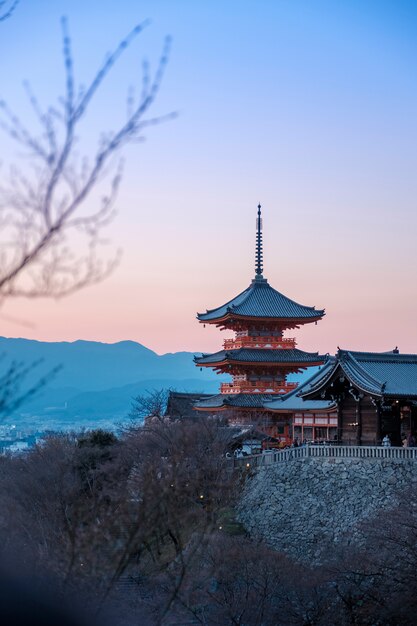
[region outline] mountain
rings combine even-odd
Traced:
[[[36,420],[55,428],[62,424],[94,424],[99,420],[121,420],[128,414],[133,397],[156,389],[169,388],[200,393],[216,393],[221,380],[227,380],[209,370],[200,371],[193,363],[193,353],[182,352],[160,355],[140,344],[132,341],[124,341],[112,344],[84,341],[50,343],[31,340],[0,337],[0,353],[2,357],[0,375],[14,362],[29,365],[29,372],[21,382],[21,393],[35,385],[43,377],[48,377],[48,382],[38,390],[35,396],[27,400],[11,417],[27,423]],[[52,375],[55,368],[60,369]]]
[[[4,355],[3,367],[12,361],[27,363],[41,362],[29,376],[29,380],[34,381],[58,366],[62,368],[53,378],[53,387],[74,387],[80,390],[96,391],[124,385],[142,380],[163,379],[179,380],[197,378],[203,380],[216,380],[216,376],[207,369],[200,373],[193,362],[193,353],[181,352],[159,355],[142,345],[133,341],[124,341],[112,344],[80,340],[73,342],[43,342],[25,339],[12,339],[0,337],[0,354]]]
[[[13,362],[24,364],[29,367],[29,373],[22,379],[20,393],[35,386],[42,377],[47,377],[47,382],[13,414],[6,416],[22,425],[40,425],[44,428],[57,429],[71,427],[109,425],[127,418],[133,397],[162,388],[172,388],[178,391],[217,394],[220,382],[228,380],[227,375],[220,376],[205,368],[201,371],[193,363],[194,352],[180,352],[161,355],[134,341],[123,341],[111,344],[80,340],[73,342],[42,342],[33,340],[0,337],[0,377]],[[311,368],[306,373],[290,376],[291,380],[303,380],[317,369]],[[51,375],[55,367],[60,370]]]

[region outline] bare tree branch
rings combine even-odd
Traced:
[[[13,13],[19,3],[20,0],[1,0],[0,3],[0,22],[5,20],[9,18]]]
[[[137,25],[106,59],[86,89],[76,88],[71,43],[67,22],[62,19],[63,54],[65,75],[65,94],[55,107],[42,108],[29,84],[25,83],[25,90],[40,129],[39,133],[31,132],[4,100],[0,101],[0,122],[2,129],[28,154],[30,167],[24,173],[20,167],[11,169],[9,184],[0,188],[0,225],[2,241],[0,251],[0,302],[8,297],[63,296],[106,277],[118,263],[119,253],[103,260],[100,251],[106,243],[101,234],[103,229],[114,218],[114,207],[121,178],[121,164],[115,163],[115,158],[128,143],[140,138],[147,127],[172,118],[173,114],[150,118],[147,115],[158,94],[169,57],[170,39],[166,39],[158,65],[153,77],[149,73],[147,64],[144,65],[141,98],[135,102],[131,94],[128,99],[128,118],[113,132],[102,132],[92,159],[78,155],[79,127],[101,86],[120,57],[147,26],[147,22]],[[102,197],[98,208],[91,209],[102,184],[107,182],[110,191]]]
[[[39,366],[42,361],[36,361],[28,365],[22,362],[12,361],[0,375],[0,417],[4,417],[7,414],[11,414],[25,402],[41,391],[50,381],[61,368],[59,366],[54,368],[47,373],[40,377],[33,383],[25,386],[25,380],[29,374]]]

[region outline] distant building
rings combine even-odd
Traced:
[[[284,336],[284,332],[323,319],[324,311],[299,304],[272,288],[263,276],[261,205],[258,205],[256,240],[255,276],[248,288],[224,305],[197,315],[199,323],[212,324],[223,330],[232,330],[236,337],[224,341],[222,350],[213,354],[204,354],[200,357],[195,357],[196,366],[213,368],[217,373],[226,373],[232,375],[232,382],[221,384],[219,394],[198,401],[195,405],[196,410],[213,413],[226,412],[230,423],[243,425],[254,424],[265,433],[286,443],[291,442],[293,409],[286,411],[278,404],[269,411],[269,404],[281,396],[294,398],[293,393],[298,384],[287,380],[289,374],[298,373],[312,366],[324,365],[328,356],[302,351],[296,347],[296,339]],[[298,414],[303,416],[304,412],[300,409]],[[307,420],[312,419],[309,411]]]

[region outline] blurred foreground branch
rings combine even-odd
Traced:
[[[3,0],[1,1],[0,2],[0,21],[3,21],[7,19],[12,15],[20,0]]]
[[[102,232],[114,216],[114,206],[121,179],[121,163],[114,159],[128,143],[142,139],[144,129],[173,116],[147,117],[159,91],[169,56],[170,40],[166,39],[155,73],[151,75],[148,64],[144,62],[140,99],[129,96],[127,117],[114,131],[102,131],[93,158],[79,155],[80,123],[84,119],[103,83],[126,50],[141,33],[147,24],[138,24],[107,57],[87,87],[76,87],[73,58],[67,23],[64,18],[62,22],[65,77],[65,93],[56,105],[43,108],[27,82],[25,86],[29,102],[37,120],[39,131],[33,132],[4,100],[0,100],[0,126],[23,152],[29,165],[12,167],[9,182],[0,188],[0,303],[7,297],[63,296],[102,279],[111,272],[118,260],[118,253],[104,260],[99,252],[104,244]],[[96,196],[103,181],[108,186],[107,192],[98,200]]]

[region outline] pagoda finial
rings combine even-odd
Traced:
[[[257,226],[256,243],[256,259],[255,270],[256,276],[262,277],[263,269],[263,261],[262,238],[262,226],[261,209],[261,205],[259,202],[258,207],[257,221],[256,228]]]

